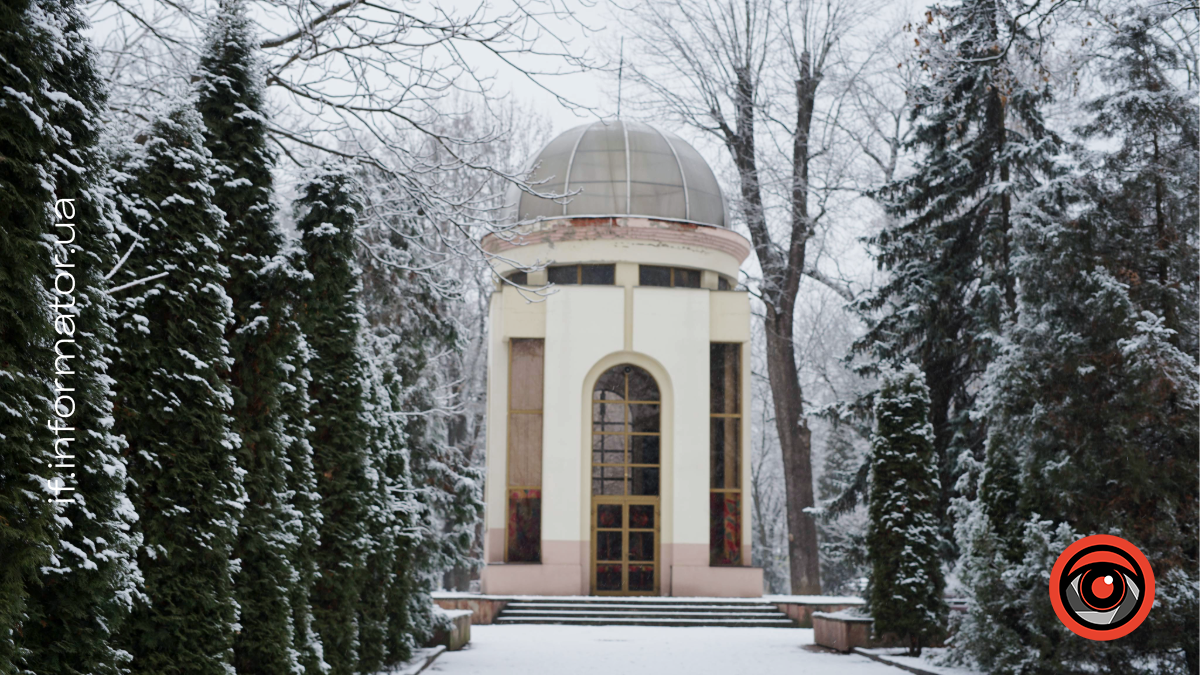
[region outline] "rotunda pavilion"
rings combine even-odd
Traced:
[[[486,532],[482,592],[496,595],[580,595],[761,596],[762,570],[750,566],[749,449],[749,298],[737,285],[738,267],[751,251],[747,239],[727,228],[726,206],[712,170],[694,148],[676,136],[639,122],[611,120],[581,125],[554,138],[529,164],[536,190],[559,200],[522,192],[511,195],[520,225],[508,236],[489,235],[483,242],[498,273],[513,283],[498,283],[490,303],[487,424]]]

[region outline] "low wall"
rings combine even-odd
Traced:
[[[819,645],[831,648],[841,652],[849,652],[855,648],[873,646],[871,642],[872,618],[853,616],[839,612],[813,612],[812,617],[812,624],[814,631],[814,642]]]
[[[471,612],[470,623],[477,625],[487,625],[493,623],[496,616],[508,604],[508,599],[462,593],[433,593],[433,599],[435,604],[446,610],[467,610]]]
[[[864,606],[865,602],[861,599],[847,596],[765,596],[764,599],[770,601],[802,627],[807,628],[814,627],[812,617],[815,612],[833,613]]]
[[[470,641],[470,628],[474,614],[470,609],[452,609],[448,610],[442,609],[448,621],[448,626],[435,631],[432,643],[443,646],[449,651],[459,651]]]

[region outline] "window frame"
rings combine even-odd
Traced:
[[[657,265],[639,264],[638,275],[638,286],[662,288],[679,288],[702,289],[703,276],[703,270],[694,268],[662,265]],[[642,274],[643,270],[648,269],[665,270],[668,272],[668,283],[665,285],[644,283]],[[678,282],[677,278],[681,272],[695,275],[695,285],[684,285]]]
[[[742,551],[745,533],[745,509],[743,453],[744,415],[745,404],[742,385],[743,375],[743,357],[744,343],[734,342],[710,342],[709,461],[709,494],[710,522],[709,565],[713,567],[732,567],[744,565]],[[720,494],[723,501],[731,494],[737,495],[737,549],[731,562],[714,562],[716,549],[712,537],[714,515],[713,511],[714,497]],[[718,420],[737,420],[737,429],[733,437],[736,443],[732,456],[736,464],[734,468],[735,485],[730,488],[726,477],[726,486],[714,487],[714,445],[717,439],[711,438],[714,422]],[[714,411],[713,397],[716,386],[711,381],[713,348],[718,346],[735,348],[726,351],[725,359],[732,353],[734,360],[735,380],[733,384],[736,399],[735,412]],[[731,469],[726,465],[722,472],[728,477]],[[728,391],[722,393],[722,397],[727,400]]]
[[[615,285],[615,263],[573,263],[575,264],[553,265],[547,267],[547,278],[548,282],[558,285],[571,285],[610,286]],[[605,268],[609,273],[610,281],[603,283],[584,283],[584,267]],[[575,281],[552,281],[551,276],[555,270],[560,270],[572,268],[575,268]]]

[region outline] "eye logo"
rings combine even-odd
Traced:
[[[1093,535],[1075,542],[1060,555],[1052,570],[1049,587],[1051,602],[1056,614],[1066,627],[1076,634],[1091,640],[1104,641],[1120,638],[1135,630],[1148,615],[1154,599],[1154,577],[1147,560],[1140,550],[1125,540],[1111,535]]]

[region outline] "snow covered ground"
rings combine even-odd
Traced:
[[[510,625],[472,625],[470,644],[463,651],[443,653],[425,673],[452,675],[792,675],[906,675],[903,670],[856,655],[841,655],[814,647],[812,629],[740,628],[697,627],[693,628],[606,626]]]

